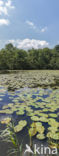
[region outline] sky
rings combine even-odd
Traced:
[[[21,49],[28,49],[35,48],[35,49],[47,47],[53,48],[56,44],[59,44],[59,0],[0,0],[0,49],[4,47],[6,43],[11,43],[15,46],[16,46]]]

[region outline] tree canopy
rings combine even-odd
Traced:
[[[24,70],[37,69],[35,70],[40,69],[59,69],[59,45],[57,45],[52,49],[47,48],[39,49],[33,49],[26,51],[22,49],[19,49],[15,47],[10,43],[6,45],[5,48],[1,49],[0,52],[0,70]]]

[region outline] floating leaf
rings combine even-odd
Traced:
[[[39,120],[40,121],[44,122],[48,122],[48,118],[44,117],[40,117]]]
[[[24,111],[19,111],[15,113],[18,115],[24,115]]]
[[[50,117],[57,118],[57,114],[49,114]]]
[[[6,124],[10,123],[11,119],[12,118],[6,117],[8,118],[4,118],[1,122],[1,124]]]
[[[58,131],[58,127],[52,126],[48,128],[49,131],[53,133],[57,131]]]
[[[36,127],[33,127],[29,129],[29,135],[30,137],[35,136],[37,132]]]
[[[32,116],[34,117],[31,117],[31,120],[35,121],[39,121],[40,119],[40,118],[36,116]]]
[[[24,120],[20,120],[22,121],[19,121],[18,125],[15,126],[14,129],[16,133],[22,130],[27,124],[28,123]]]
[[[58,122],[54,119],[53,118],[49,118],[48,123],[50,125],[53,127],[59,127],[59,122]]]
[[[42,127],[42,123],[38,122],[36,122],[36,126],[37,132],[41,133],[42,135],[44,131],[45,129],[43,125]]]
[[[55,140],[59,140],[59,132],[51,133],[53,132],[48,132],[47,137],[50,138],[54,139]]]
[[[40,140],[46,139],[45,138],[44,134],[37,134],[36,138]]]

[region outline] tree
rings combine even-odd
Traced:
[[[13,50],[14,47],[13,46],[10,42],[9,44],[6,44],[5,47],[6,50]]]
[[[57,45],[52,49],[47,48],[39,49],[32,49],[27,51],[20,49],[19,49],[15,47],[10,43],[6,45],[4,49],[0,50],[0,70],[22,70],[23,68],[23,70],[27,69],[25,70],[32,69],[59,69],[59,45]]]

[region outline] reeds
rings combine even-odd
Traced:
[[[2,140],[3,141],[9,143],[10,143],[10,147],[8,151],[8,155],[10,155],[14,154],[14,156],[20,155],[19,156],[20,156],[21,152],[22,154],[22,143],[20,144],[18,140],[17,136],[14,130],[14,122],[13,124],[12,122],[8,124],[5,130],[0,131],[0,137]]]

